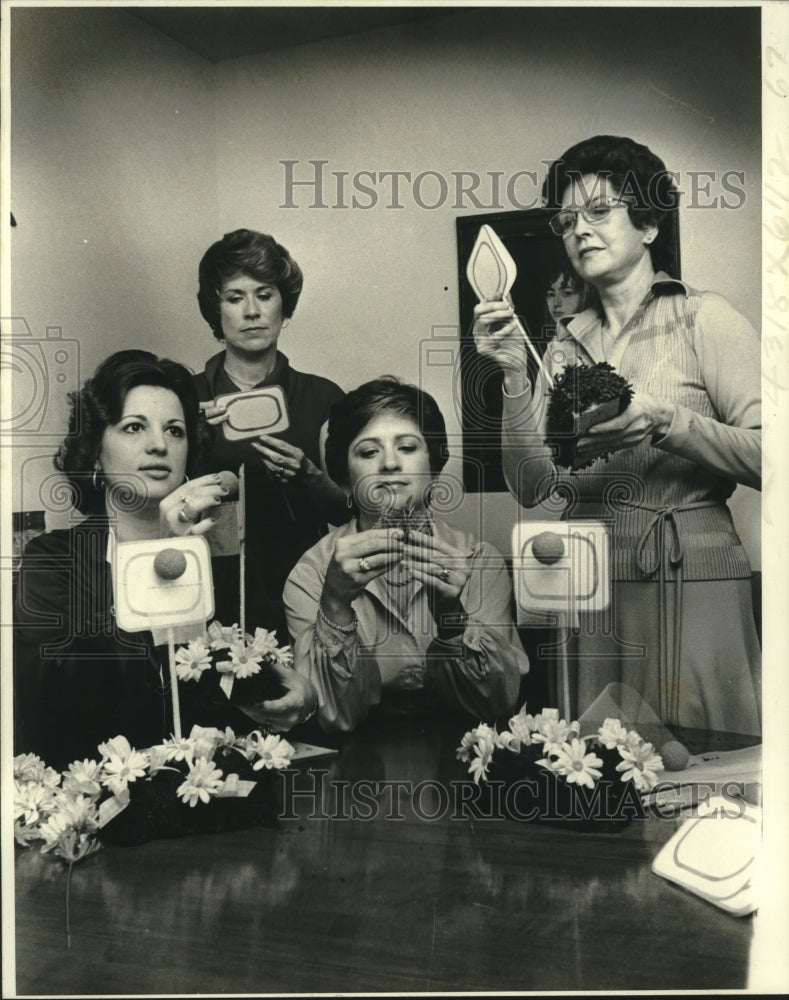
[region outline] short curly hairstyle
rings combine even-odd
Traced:
[[[586,175],[594,175],[607,179],[624,196],[632,200],[627,209],[631,221],[636,228],[641,229],[654,225],[658,227],[658,235],[649,248],[655,269],[665,269],[671,259],[668,243],[669,235],[666,220],[678,210],[679,193],[672,175],[667,169],[664,162],[646,146],[626,137],[606,135],[597,135],[576,144],[550,165],[542,189],[545,206],[558,211],[567,186]]]
[[[434,398],[416,385],[404,383],[394,376],[383,376],[365,383],[350,392],[332,407],[329,417],[325,453],[327,470],[334,481],[343,486],[348,486],[348,456],[351,443],[376,416],[389,411],[411,418],[419,429],[427,444],[431,471],[434,476],[441,472],[448,459],[448,444],[444,418]]]
[[[106,427],[119,423],[122,416],[125,399],[130,390],[141,385],[161,386],[175,393],[183,408],[188,443],[187,474],[191,477],[199,474],[208,443],[208,431],[202,416],[192,374],[183,365],[142,350],[125,350],[113,354],[102,362],[80,390],[69,393],[70,411],[68,433],[54,457],[54,466],[65,475],[71,489],[73,505],[83,514],[102,513],[105,509],[105,493],[103,487],[94,485],[93,474]]]
[[[261,282],[266,282],[276,286],[282,298],[282,316],[287,319],[293,315],[303,287],[303,274],[299,266],[286,249],[270,235],[247,229],[237,229],[210,246],[199,263],[199,287],[197,297],[201,313],[217,339],[222,340],[219,296],[226,282],[239,274],[246,274]]]

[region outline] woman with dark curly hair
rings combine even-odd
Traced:
[[[199,307],[215,338],[222,344],[223,350],[209,359],[203,372],[194,378],[208,421],[218,429],[207,467],[217,470],[245,467],[247,490],[247,549],[250,560],[259,564],[272,602],[280,602],[285,579],[300,555],[326,533],[328,523],[341,524],[349,515],[342,490],[328,476],[322,454],[330,406],[343,396],[342,390],[328,379],[294,370],[278,347],[279,335],[293,315],[302,290],[303,273],[286,249],[269,235],[243,228],[227,234],[208,249],[199,264]],[[220,426],[227,420],[227,409],[213,402],[221,395],[274,386],[282,387],[288,407],[289,427],[277,435],[262,434],[250,439],[227,439]],[[279,621],[282,641],[287,637],[283,611]]]
[[[71,398],[70,429],[54,460],[71,486],[75,507],[87,517],[73,528],[43,534],[29,542],[18,570],[15,609],[15,695],[17,752],[36,752],[55,768],[95,753],[98,743],[121,733],[139,748],[157,743],[173,732],[166,651],[155,648],[150,632],[131,635],[119,629],[113,613],[111,559],[113,543],[186,535],[206,535],[215,524],[212,516],[228,491],[219,474],[198,475],[205,430],[191,373],[181,365],[138,349],[112,354]],[[210,670],[198,684],[185,686],[182,701],[184,724],[251,726],[249,716],[285,729],[304,718],[316,702],[313,690],[292,671],[281,671],[286,693],[281,699],[239,709],[227,702]],[[213,560],[216,615],[228,625],[238,620],[238,561],[219,558]],[[248,620],[266,628],[254,586],[247,591]]]
[[[434,399],[424,391],[389,377],[362,384],[331,409],[326,450],[329,471],[345,490],[357,514],[352,522],[334,530],[302,556],[287,580],[284,597],[294,648],[295,667],[316,686],[319,697],[318,719],[325,730],[352,730],[371,712],[455,711],[491,720],[513,709],[528,662],[511,620],[511,583],[503,558],[491,546],[447,524],[430,511],[432,489],[448,458],[444,419]]]
[[[174,489],[198,474],[208,440],[200,418],[199,405],[190,374],[184,366],[141,350],[120,351],[107,358],[79,392],[70,394],[71,409],[68,433],[54,458],[55,467],[64,474],[70,486],[75,508],[85,515],[112,513],[122,519],[116,534],[134,537],[143,529],[134,526],[150,518],[163,519],[160,534],[204,534],[212,525],[211,519],[198,519],[196,515],[210,510],[216,489],[217,476],[208,476],[189,484],[190,502],[197,508],[189,522],[178,521]],[[141,421],[125,414],[134,411],[137,400],[153,413],[144,423],[152,424],[155,409],[162,425],[162,441],[152,440],[144,450],[149,457],[119,465],[115,452],[127,441],[137,443],[143,429]],[[161,501],[170,496],[162,508]]]
[[[754,621],[749,562],[726,503],[738,483],[759,489],[761,457],[760,348],[757,332],[721,295],[694,289],[665,271],[671,214],[677,211],[678,193],[664,163],[649,148],[626,137],[600,135],[576,144],[550,166],[543,190],[546,205],[555,211],[550,226],[561,238],[574,271],[592,290],[589,306],[576,317],[561,317],[544,361],[552,377],[569,365],[607,362],[633,386],[634,396],[622,414],[591,426],[577,444],[580,469],[568,475],[545,444],[547,383],[542,373],[534,387],[528,379],[526,351],[509,302],[485,302],[476,308],[475,339],[479,352],[497,361],[504,371],[503,440],[505,474],[512,493],[525,507],[533,507],[559,489],[570,499],[570,517],[604,519],[612,532],[613,598],[605,615],[582,615],[568,650],[577,668],[577,711],[581,713],[609,682],[624,682],[637,691],[675,732],[699,730],[745,736],[751,743],[761,730],[757,688],[761,653]]]

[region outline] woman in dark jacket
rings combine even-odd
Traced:
[[[326,534],[328,523],[341,524],[350,517],[342,490],[328,476],[322,456],[330,407],[344,396],[339,386],[323,377],[296,371],[278,348],[279,335],[292,317],[302,290],[303,273],[286,249],[265,233],[242,229],[227,234],[207,250],[199,265],[198,306],[223,350],[209,359],[203,372],[194,377],[207,419],[218,429],[207,465],[210,470],[245,468],[247,545],[248,559],[259,567],[270,601],[279,608],[280,637],[286,642],[287,634],[281,596],[286,577],[302,553]],[[222,428],[228,417],[226,408],[214,402],[222,395],[280,386],[286,401],[289,426],[279,434],[261,434],[250,439],[228,439]]]
[[[73,394],[69,431],[54,462],[70,483],[76,508],[88,516],[74,527],[41,535],[29,542],[18,570],[15,605],[15,666],[16,752],[35,752],[56,768],[77,759],[95,755],[97,743],[121,734],[140,749],[174,734],[167,649],[155,646],[151,632],[126,633],[117,625],[112,592],[113,544],[176,536],[209,534],[226,489],[218,474],[198,476],[201,448],[201,425],[199,404],[190,373],[183,366],[140,350],[119,352],[103,362],[81,390]],[[217,671],[207,669],[199,681],[180,685],[183,728],[187,734],[192,724],[253,729],[252,719],[285,729],[302,720],[315,705],[316,695],[294,671],[281,669],[284,696],[240,711],[219,689]],[[226,557],[212,560],[216,618],[226,626],[239,622],[238,560]],[[247,586],[247,621],[250,626],[268,627],[260,615],[261,604],[254,586]]]

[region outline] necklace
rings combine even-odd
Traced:
[[[225,362],[223,367],[226,374],[239,388],[247,391],[252,389],[262,380],[261,378],[250,380],[246,379],[231,371]]]

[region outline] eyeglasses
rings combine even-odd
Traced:
[[[629,200],[616,198],[598,200],[587,204],[579,209],[566,208],[551,217],[549,221],[550,228],[557,236],[566,237],[575,227],[579,214],[590,224],[596,224],[604,221],[614,208],[626,206],[633,203]]]

